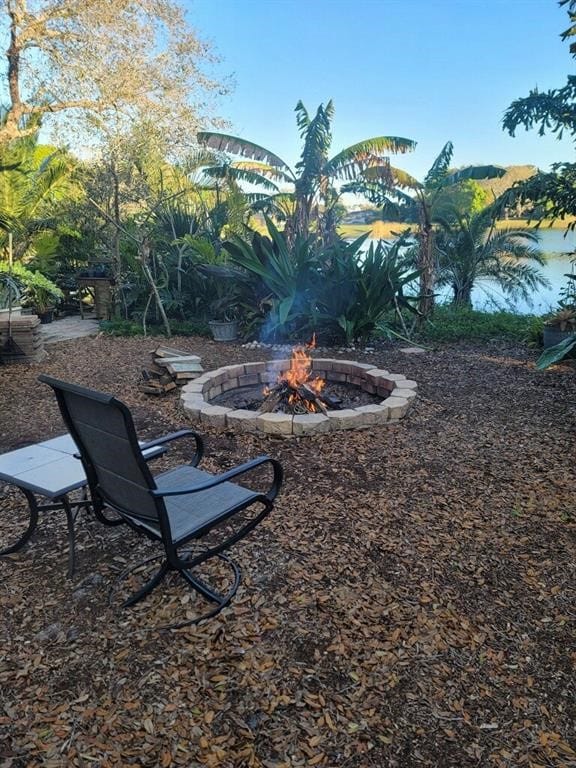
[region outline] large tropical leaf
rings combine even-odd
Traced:
[[[543,370],[554,364],[559,362],[565,358],[576,346],[576,334],[575,334],[565,339],[560,343],[549,348],[544,351],[539,358],[536,364],[536,368],[539,370]]]
[[[294,182],[293,176],[284,172],[275,166],[269,165],[270,164],[254,161],[234,161],[231,165],[232,167],[253,172],[258,173],[269,178],[290,183]]]
[[[416,148],[416,142],[406,138],[389,136],[381,136],[364,140],[346,148],[330,159],[325,166],[326,175],[335,178],[351,179],[360,172],[369,167],[383,163],[382,153],[390,153],[394,154],[410,152]]]
[[[425,177],[424,184],[425,188],[434,188],[440,185],[444,180],[448,174],[449,168],[453,153],[453,144],[449,140],[444,146]]]
[[[253,211],[260,211],[273,216],[278,220],[285,220],[294,212],[294,194],[290,193],[279,193],[272,195],[246,195],[247,199]]]
[[[237,167],[229,164],[225,164],[217,166],[207,167],[203,170],[204,174],[210,178],[236,181],[241,181],[261,187],[271,192],[279,192],[278,188],[272,181],[261,174],[251,170]]]
[[[405,188],[416,190],[421,188],[422,186],[418,180],[405,171],[392,166],[388,163],[369,167],[362,171],[361,177],[369,181],[377,181],[390,182],[390,186]]]
[[[300,99],[297,103],[295,108],[297,125],[300,131],[301,136],[303,136],[307,130],[310,124],[310,119],[309,114],[306,108]]]
[[[213,132],[198,132],[197,137],[200,144],[216,150],[251,158],[260,162],[264,162],[282,169],[291,174],[289,166],[279,157],[265,148],[241,138],[229,135]]]
[[[304,144],[300,160],[296,166],[298,172],[297,191],[298,196],[311,195],[317,190],[320,181],[325,172],[325,168],[332,139],[331,130],[331,116],[334,110],[330,101],[325,109],[322,103],[318,108],[316,114],[302,133]]]

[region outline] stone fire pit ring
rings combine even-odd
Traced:
[[[266,413],[211,404],[212,399],[228,391],[244,387],[275,384],[279,373],[290,369],[290,360],[277,360],[231,365],[207,372],[182,388],[181,397],[183,408],[193,422],[238,432],[256,432],[285,437],[312,435],[342,430],[366,428],[397,421],[406,414],[417,393],[417,383],[400,374],[394,374],[370,364],[334,359],[312,359],[312,375],[321,377],[330,382],[349,383],[369,393],[383,398],[380,403],[341,410],[329,410],[327,414],[315,413],[296,415],[281,413]]]

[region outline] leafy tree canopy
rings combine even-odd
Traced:
[[[506,111],[503,122],[504,129],[513,137],[519,125],[528,130],[537,129],[539,134],[554,133],[559,139],[566,135],[576,142],[576,76],[569,75],[566,83],[563,87],[542,92],[534,88],[528,96],[515,100]],[[516,203],[530,202],[546,205],[546,215],[552,218],[559,218],[576,215],[576,164],[566,162],[553,164],[551,173],[539,173],[505,193],[500,200],[500,208],[508,207]],[[559,5],[567,7],[571,25],[561,34],[563,40],[576,37],[576,0],[561,0]],[[576,43],[572,42],[570,46],[571,55],[576,57]],[[574,228],[576,223],[571,223],[568,228]]]
[[[11,140],[30,130],[30,119],[66,117],[68,125],[77,118],[88,118],[97,125],[119,120],[127,125],[144,117],[177,140],[193,135],[207,104],[208,97],[218,86],[204,74],[202,66],[214,59],[208,47],[187,24],[182,6],[174,0],[39,0],[5,0],[0,7],[0,30],[5,48],[4,92],[2,96],[6,109],[0,128],[0,143]]]

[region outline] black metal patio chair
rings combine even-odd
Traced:
[[[279,462],[264,455],[216,476],[196,468],[204,453],[201,436],[188,428],[144,444],[139,444],[129,408],[115,397],[41,374],[38,380],[51,386],[55,393],[64,420],[77,445],[88,481],[94,512],[103,523],[114,524],[105,514],[106,508],[113,509],[132,529],[163,545],[162,562],[156,573],[137,592],[124,602],[124,606],[133,605],[159,585],[170,571],[175,571],[200,595],[215,605],[208,613],[177,626],[194,623],[213,616],[231,601],[240,583],[240,568],[222,552],[251,532],[270,513],[282,483],[283,472]],[[196,451],[190,463],[153,475],[141,452],[149,447],[164,445],[183,436],[195,439]],[[193,570],[215,556],[224,561],[233,573],[231,587],[224,593],[200,578]],[[193,554],[188,548],[235,516],[253,505],[257,511],[234,531],[227,530],[223,538]],[[251,472],[262,465],[270,465],[273,479],[264,493],[230,481]],[[143,565],[139,563],[125,571],[124,577]]]

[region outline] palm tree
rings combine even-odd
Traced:
[[[14,233],[14,259],[19,260],[28,260],[35,255],[35,243],[39,235],[56,230],[57,224],[54,214],[57,204],[72,193],[74,189],[71,182],[72,160],[61,150],[37,144],[37,132],[16,140],[0,148],[0,231],[0,249],[6,253],[9,232]],[[74,193],[79,194],[77,186]]]
[[[414,141],[400,137],[386,136],[376,137],[359,142],[329,158],[332,140],[331,125],[334,115],[334,107],[331,100],[325,105],[319,106],[313,118],[300,100],[295,108],[297,124],[303,144],[300,160],[293,169],[277,155],[261,146],[237,137],[213,132],[204,132],[197,134],[200,143],[213,149],[249,159],[226,163],[226,172],[238,180],[260,185],[273,194],[268,203],[274,204],[277,199],[286,205],[286,193],[282,192],[277,184],[288,183],[292,189],[293,208],[286,216],[286,233],[290,242],[294,242],[298,237],[307,238],[314,222],[321,240],[329,239],[334,227],[334,212],[339,198],[334,187],[335,182],[346,180],[351,181],[369,167],[386,165],[389,161],[383,153],[403,153],[413,150],[416,145]],[[221,174],[222,170],[215,168],[206,173]]]
[[[450,287],[452,291],[452,303],[456,306],[471,306],[471,296],[474,285],[479,279],[487,279],[494,282],[509,296],[520,296],[527,300],[531,291],[540,286],[547,286],[548,282],[531,262],[542,266],[546,259],[538,248],[539,234],[533,229],[518,228],[496,229],[492,208],[488,207],[476,214],[457,216],[456,223],[444,222],[441,230],[436,233],[435,244],[437,284]]]
[[[403,170],[392,167],[388,164],[369,167],[363,171],[356,182],[347,186],[345,190],[363,194],[372,202],[383,207],[383,216],[393,217],[402,212],[409,218],[418,222],[418,254],[417,265],[420,272],[420,290],[419,311],[422,318],[428,318],[433,312],[435,284],[434,233],[435,225],[441,216],[452,215],[446,208],[446,191],[466,181],[499,177],[507,171],[497,165],[469,166],[456,171],[449,171],[454,148],[452,142],[447,142],[435,160],[422,183]]]

